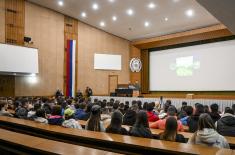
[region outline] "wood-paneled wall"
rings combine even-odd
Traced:
[[[14,93],[15,89],[15,78],[14,76],[2,75],[0,77],[0,96],[8,96],[6,97],[14,96],[15,92]]]
[[[231,36],[232,34],[224,25],[220,24],[204,28],[173,34],[157,37],[154,38],[141,40],[132,42],[132,45],[137,47],[140,49],[147,49],[156,47],[160,47],[179,44],[184,43],[199,41],[210,39],[218,38],[227,36]],[[157,97],[161,96],[168,97],[185,98],[187,93],[191,93],[195,94],[193,98],[205,98],[226,99],[234,99],[235,97],[235,92],[152,92],[149,94],[144,94],[144,96],[149,97]],[[147,74],[142,74],[142,80],[145,79],[142,83],[142,88],[147,88],[148,86],[148,74],[146,73]],[[144,66],[148,66],[149,61],[144,61],[142,60],[144,64],[142,65]],[[143,58],[143,53],[141,53],[141,54]]]
[[[78,83],[77,88],[84,91],[86,86],[90,86],[92,88],[95,95],[108,95],[108,79],[109,75],[118,75],[118,83],[123,84],[128,83],[129,79],[129,60],[130,46],[130,42],[121,38],[114,36],[96,28],[90,26],[81,22],[78,22],[78,79],[77,77]],[[122,55],[122,71],[116,71],[94,70],[94,53],[115,54]]]
[[[25,1],[25,35],[32,38],[33,46],[39,49],[39,73],[36,78],[37,82],[35,83],[31,83],[31,77],[16,77],[15,94],[17,96],[48,96],[53,95],[56,89],[60,89],[63,90],[63,71],[64,63],[63,65],[64,57],[64,15],[58,13],[53,11],[31,3]]]
[[[141,86],[141,91],[144,95],[145,94],[149,93],[149,51],[147,50],[142,50],[141,53],[141,60],[143,64],[142,68],[141,77],[142,81],[141,79],[142,82],[141,83],[142,88]]]
[[[66,58],[67,60],[66,56],[67,40],[76,40],[76,50],[75,67],[75,90],[77,90],[77,76],[78,68],[77,66],[78,62],[77,58],[78,60],[78,20],[75,19],[67,16],[65,16],[64,27],[65,31],[64,29],[64,46],[65,50],[64,55],[64,93],[65,95],[66,87],[66,81],[67,83],[66,78],[67,77],[66,74],[67,70],[66,69]]]

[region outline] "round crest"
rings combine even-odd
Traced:
[[[132,72],[140,72],[142,67],[142,64],[140,59],[138,58],[132,58],[130,61],[130,68]]]

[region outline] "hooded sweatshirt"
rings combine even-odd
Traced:
[[[208,146],[222,148],[229,148],[229,145],[226,139],[215,131],[214,129],[205,128],[202,130],[200,130],[196,132],[195,133],[189,140],[188,143],[193,144],[198,144]]]
[[[63,127],[70,128],[82,129],[81,125],[78,123],[79,122],[74,119],[68,119],[70,120],[65,120],[62,124]]]
[[[218,133],[219,133],[224,136],[235,136],[235,116],[231,114],[227,113],[225,113],[222,117],[222,118],[218,120],[216,124]]]
[[[40,123],[44,123],[47,124],[48,122],[49,121],[45,118],[41,117],[37,117],[33,120]]]

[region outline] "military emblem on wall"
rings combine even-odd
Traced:
[[[138,58],[132,58],[130,61],[130,68],[132,72],[140,72],[142,68],[142,63],[140,59]]]

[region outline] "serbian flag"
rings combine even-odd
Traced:
[[[76,40],[67,40],[67,44],[66,57],[66,96],[74,97],[75,95],[75,65],[76,49]]]

